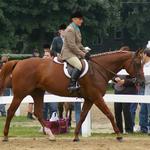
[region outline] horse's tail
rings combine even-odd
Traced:
[[[6,86],[6,85],[8,81],[9,79],[10,81],[10,76],[12,73],[15,67],[19,60],[11,60],[13,61],[8,61],[2,68],[0,74],[0,95],[1,95]]]

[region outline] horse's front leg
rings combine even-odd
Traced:
[[[94,104],[107,116],[111,123],[115,132],[117,135],[117,140],[122,140],[122,138],[120,134],[120,132],[114,120],[114,116],[113,115],[105,103],[103,98],[101,96],[100,98],[94,101]]]
[[[79,141],[79,135],[82,123],[83,123],[89,111],[93,104],[92,102],[87,99],[86,98],[83,104],[82,110],[80,115],[80,119],[76,127],[74,135],[75,135],[73,142],[74,140],[74,142]]]
[[[43,117],[43,110],[42,112],[43,108],[43,103],[44,93],[42,91],[38,90],[39,91],[35,91],[30,95],[33,97],[34,103],[34,115],[37,117],[43,128],[45,133],[49,136],[49,140],[54,141],[56,140],[55,136],[53,134],[50,129],[51,128],[48,128],[44,122]]]

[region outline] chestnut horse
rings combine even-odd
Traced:
[[[70,80],[65,75],[63,71],[63,65],[55,63],[53,60],[38,58],[30,58],[25,60],[17,61],[17,60],[7,62],[2,68],[0,75],[0,94],[5,87],[5,82],[12,73],[12,87],[14,95],[12,102],[7,112],[7,116],[5,125],[4,130],[4,141],[8,141],[8,135],[10,123],[13,117],[15,112],[19,106],[21,102],[27,95],[31,95],[34,101],[34,115],[36,116],[43,127],[46,134],[48,134],[50,140],[54,140],[55,138],[50,129],[47,128],[43,120],[42,113],[43,103],[43,99],[45,91],[47,91],[56,95],[69,97],[73,95],[68,91],[68,87]],[[124,69],[132,76],[134,76],[141,80],[144,78],[142,68],[141,59],[141,51],[137,51],[136,53],[128,51],[115,51],[113,52],[108,52],[95,55],[91,56],[89,63],[90,67],[86,75],[79,79],[80,89],[76,96],[84,98],[84,102],[80,116],[80,119],[76,127],[74,135],[74,141],[79,141],[79,135],[81,126],[93,104],[94,104],[107,116],[111,123],[118,140],[122,139],[120,132],[114,120],[113,115],[105,103],[103,97],[105,94],[108,83],[108,81],[114,77],[119,70]]]

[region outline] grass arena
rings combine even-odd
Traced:
[[[2,142],[3,136],[3,127],[5,122],[5,118],[0,117],[0,150],[55,150],[108,150],[126,150],[130,149],[137,150],[147,150],[150,148],[150,144],[149,141],[150,137],[146,134],[141,134],[137,133],[131,134],[127,134],[123,135],[123,140],[122,142],[118,142],[115,135],[113,134],[113,130],[109,121],[94,105],[92,108],[91,114],[92,122],[92,136],[84,138],[80,136],[80,142],[73,142],[73,134],[75,125],[74,118],[74,112],[73,115],[72,126],[67,134],[62,134],[56,135],[56,141],[49,141],[48,137],[42,133],[39,132],[40,126],[39,122],[37,120],[33,121],[26,119],[26,104],[22,104],[21,106],[21,110],[22,116],[18,117],[15,117],[11,123],[10,129],[9,140],[8,142]],[[108,103],[108,105],[112,112],[113,112],[113,103]],[[136,122],[138,125],[138,118],[137,116]]]

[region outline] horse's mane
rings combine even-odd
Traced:
[[[110,55],[118,53],[125,53],[129,51],[115,50],[117,51],[105,52],[91,55],[91,57],[96,57],[101,56]]]

